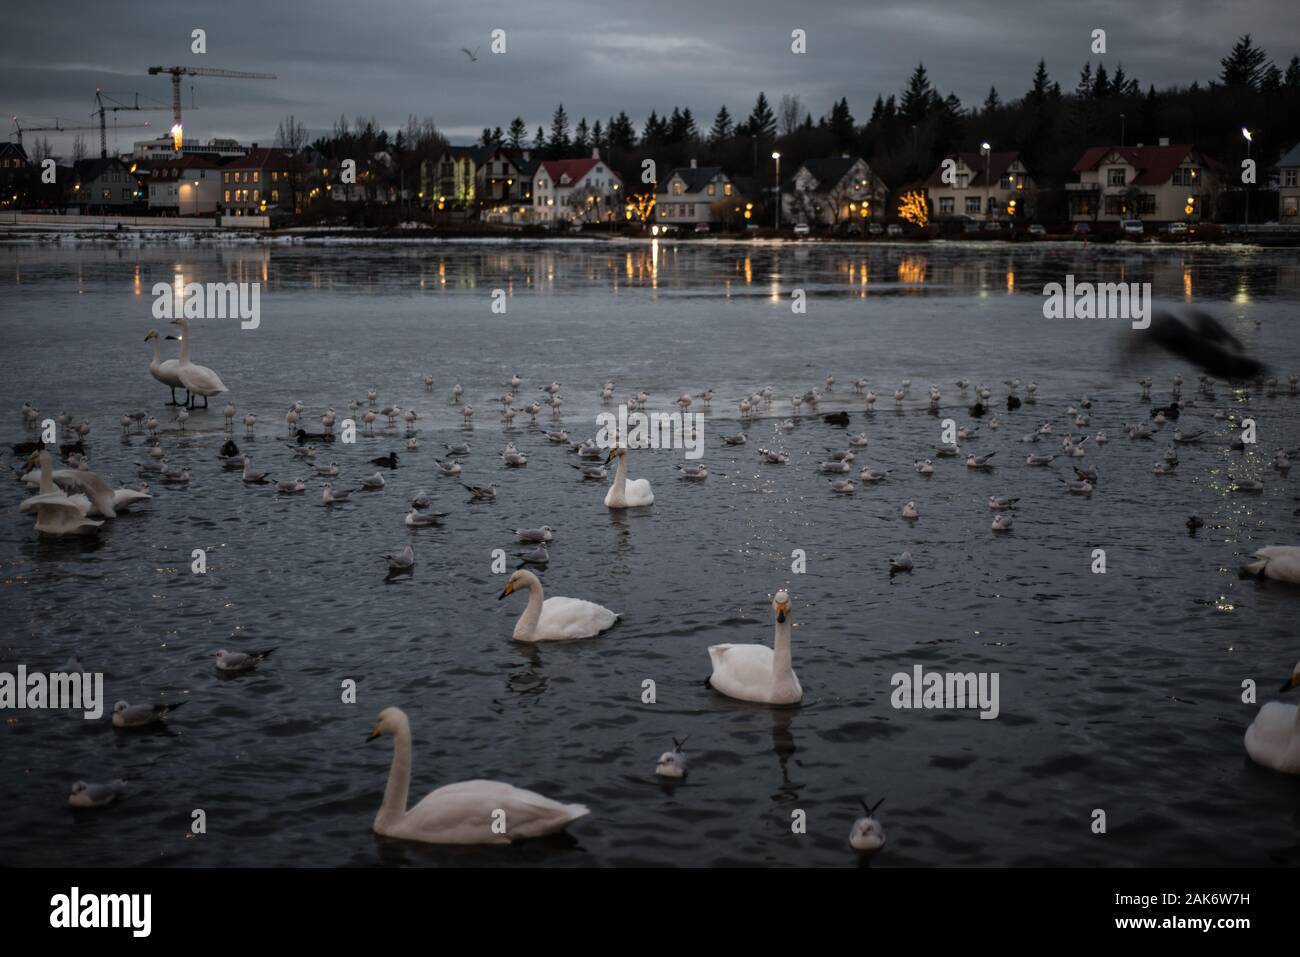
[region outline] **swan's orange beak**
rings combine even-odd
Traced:
[[[790,607],[789,601],[776,604],[777,616],[778,623],[784,623],[788,614]]]
[[[1279,693],[1284,693],[1287,691],[1300,686],[1300,673],[1293,674],[1281,688]]]
[[[501,600],[512,594],[515,589],[513,581],[508,581],[498,600]]]
[[[370,734],[365,741],[369,742],[381,736],[380,724],[376,723],[372,728]]]

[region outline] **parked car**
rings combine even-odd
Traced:
[[[1004,223],[994,220],[985,222],[982,227],[985,232],[1001,232],[1004,228]]]
[[[1171,236],[1181,236],[1185,237],[1188,233],[1188,225],[1183,222],[1170,222],[1166,228],[1167,234]]]
[[[965,234],[977,234],[980,230],[980,223],[972,220],[964,223],[963,228]]]
[[[706,223],[697,223],[694,228],[694,234],[708,234],[710,231],[710,226]]]
[[[1041,224],[1030,224],[1027,229],[1027,234],[1032,237],[1042,237],[1047,235],[1046,227]]]
[[[876,222],[872,222],[868,224],[867,229],[869,235],[878,236],[885,233],[885,228],[883,224]]]
[[[848,236],[861,236],[863,233],[863,228],[861,223],[857,222],[849,222],[845,229],[845,234]]]
[[[1141,220],[1132,219],[1122,221],[1121,226],[1122,233],[1126,236],[1133,236],[1140,237],[1144,235],[1145,229],[1143,222]]]
[[[809,236],[811,231],[809,225],[806,223],[796,223],[793,228],[793,232],[795,236]]]
[[[888,236],[895,237],[903,235],[903,229],[901,224],[894,223],[887,226],[886,232]]]
[[[1073,231],[1075,235],[1086,236],[1091,232],[1090,224],[1082,222],[1074,224]]]

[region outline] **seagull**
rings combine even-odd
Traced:
[[[325,483],[322,492],[322,504],[326,506],[348,502],[354,489],[343,490],[335,491],[331,483]]]
[[[482,486],[469,485],[462,482],[462,486],[468,490],[471,494],[471,501],[494,501],[496,498],[496,489],[494,485]]]
[[[789,456],[785,453],[779,451],[764,449],[759,449],[760,461],[769,464],[787,464],[789,461]]]
[[[1074,466],[1073,470],[1078,478],[1082,480],[1086,480],[1094,484],[1097,482],[1099,475],[1098,467],[1094,465],[1084,469]]]
[[[720,437],[724,444],[731,446],[745,445],[747,438],[744,433],[738,433],[731,436],[724,435]]]
[[[277,483],[277,493],[286,495],[295,494],[299,494],[305,491],[305,484],[302,479],[295,479],[283,481]]]
[[[184,701],[168,704],[129,704],[125,701],[118,701],[113,708],[112,722],[114,727],[121,729],[142,728],[156,723],[162,724],[170,713],[185,703]]]
[[[431,512],[422,512],[413,507],[406,514],[404,518],[404,524],[409,527],[438,527],[442,524],[441,520],[449,513]]]
[[[993,532],[1007,531],[1012,528],[1013,520],[1012,515],[1006,512],[999,512],[994,517],[991,524],[991,528]]]
[[[412,545],[408,544],[397,555],[387,554],[381,557],[386,559],[390,575],[413,571],[415,558]]]
[[[657,776],[674,779],[684,778],[687,772],[687,761],[684,751],[685,737],[680,741],[673,737],[673,751],[663,752],[656,763],[655,772]]]
[[[876,482],[884,479],[889,471],[879,472],[874,472],[870,466],[864,466],[859,473],[859,480],[865,483],[870,482]]]
[[[242,479],[245,484],[266,484],[270,478],[269,473],[264,471],[257,471],[252,468],[252,456],[245,454],[243,458],[243,468]]]
[[[903,507],[901,515],[906,520],[914,520],[918,518],[919,514],[914,501],[910,501]]]
[[[981,456],[977,456],[973,454],[968,455],[965,465],[970,469],[987,470],[990,468],[990,461],[997,453],[994,451]]]
[[[83,781],[78,781],[73,784],[68,802],[70,806],[81,808],[97,807],[109,804],[126,789],[126,780],[118,779],[107,783],[90,783]]]
[[[455,476],[460,474],[462,470],[462,466],[456,462],[444,462],[435,459],[434,462],[440,474],[444,476]]]
[[[368,490],[382,490],[386,484],[384,477],[379,471],[372,475],[361,479],[360,482],[362,488]]]
[[[548,524],[537,528],[522,528],[513,530],[516,540],[521,543],[530,544],[550,542],[554,540],[554,531]]]
[[[571,464],[571,467],[580,471],[583,480],[590,480],[595,481],[604,480],[608,475],[607,470],[602,466],[584,466]]]
[[[865,801],[860,802],[865,812],[865,816],[856,820],[853,825],[849,837],[850,846],[864,858],[869,858],[879,852],[885,846],[886,838],[883,827],[875,817],[877,810],[883,803],[883,799],[871,807]]]
[[[833,492],[840,494],[850,495],[854,494],[856,487],[852,480],[837,480],[831,481],[830,486]]]
[[[678,465],[677,467],[682,473],[682,479],[701,481],[707,479],[708,475],[707,467],[703,465],[693,466],[686,466]]]
[[[1056,455],[1042,455],[1030,454],[1026,459],[1026,464],[1030,466],[1040,467],[1044,467],[1050,464],[1055,459]]]
[[[534,548],[518,553],[517,553],[523,564],[544,565],[549,564],[549,553],[546,547],[545,543],[538,543]]]
[[[443,445],[449,456],[464,456],[469,454],[470,449],[468,444],[460,443],[462,444],[450,445]]]
[[[913,571],[913,560],[910,551],[905,551],[899,555],[890,559],[889,565],[891,578],[895,575],[901,573]]]
[[[339,476],[339,468],[337,464],[333,462],[325,466],[317,466],[316,470],[319,477],[325,477],[330,478]]]
[[[928,460],[919,460],[914,463],[915,471],[920,475],[928,477],[933,475],[934,471],[934,467],[932,461]]]
[[[1071,481],[1062,479],[1067,491],[1071,494],[1087,496],[1091,495],[1093,491],[1093,487],[1092,483],[1085,479],[1077,481]]]
[[[270,656],[275,649],[267,649],[262,651],[242,652],[233,652],[222,649],[214,653],[214,657],[217,669],[224,672],[249,672],[255,670],[258,664]]]

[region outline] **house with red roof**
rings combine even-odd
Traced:
[[[592,157],[580,159],[551,160],[541,162],[533,176],[533,221],[539,223],[582,223],[611,222],[620,217],[625,203],[621,178],[601,158],[598,150],[593,150]]]
[[[1072,169],[1079,175],[1079,182],[1066,184],[1071,220],[1077,222],[1116,222],[1128,219],[1139,219],[1156,223],[1208,221],[1213,218],[1219,184],[1218,165],[1189,144],[1170,144],[1166,137],[1154,146],[1098,146],[1087,149]]]
[[[975,220],[1002,221],[1029,215],[1035,184],[1018,151],[956,153],[944,159],[924,183],[931,203],[933,217],[937,220]]]

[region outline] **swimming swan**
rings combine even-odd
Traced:
[[[1243,576],[1250,575],[1269,578],[1290,583],[1300,584],[1300,546],[1266,546],[1256,551],[1253,556],[1257,560],[1243,566],[1241,572]]]
[[[648,506],[654,504],[654,495],[647,479],[627,479],[627,461],[628,449],[616,446],[609,450],[606,464],[617,458],[618,462],[613,482],[604,500],[604,504],[610,508],[622,508]]]
[[[179,405],[175,397],[175,388],[182,385],[177,370],[179,359],[172,359],[162,360],[160,354],[160,344],[161,338],[157,330],[150,330],[145,338],[146,342],[153,341],[153,357],[149,366],[149,371],[154,378],[171,389],[171,405]]]
[[[172,319],[172,323],[181,329],[181,346],[177,369],[177,374],[182,384],[189,393],[188,404],[192,405],[194,395],[204,396],[204,405],[206,409],[208,397],[229,391],[215,371],[207,367],[193,363],[190,359],[190,338],[188,321],[183,318]]]
[[[569,823],[590,813],[582,804],[563,804],[536,793],[497,781],[474,780],[450,784],[433,791],[408,811],[407,806],[411,771],[411,733],[408,717],[400,708],[390,707],[381,711],[367,741],[388,733],[395,738],[393,760],[382,804],[372,827],[376,833],[390,837],[436,844],[506,844],[512,841],[542,836],[563,830]]]
[[[802,689],[791,665],[790,600],[787,591],[777,592],[772,604],[776,616],[774,648],[756,644],[726,644],[711,646],[708,650],[714,669],[709,680],[710,686],[726,696],[752,702],[781,705],[794,704],[801,701]]]
[[[1260,764],[1286,774],[1300,774],[1300,706],[1278,702],[1269,702],[1263,706],[1245,734],[1245,747],[1250,758]],[[1300,686],[1300,663],[1298,663],[1289,679],[1281,689],[1281,693]]]
[[[43,449],[29,457],[29,465],[35,460],[40,462],[41,474],[39,494],[28,498],[20,503],[20,511],[26,513],[35,511],[37,515],[36,532],[53,536],[92,534],[98,531],[103,522],[88,519],[82,505],[72,500],[54,483],[49,452]]]
[[[509,577],[499,600],[522,588],[528,588],[529,600],[514,629],[513,638],[517,641],[547,641],[579,639],[593,637],[610,628],[617,622],[619,615],[600,605],[584,600],[565,597],[545,598],[541,581],[531,572],[520,568]]]

